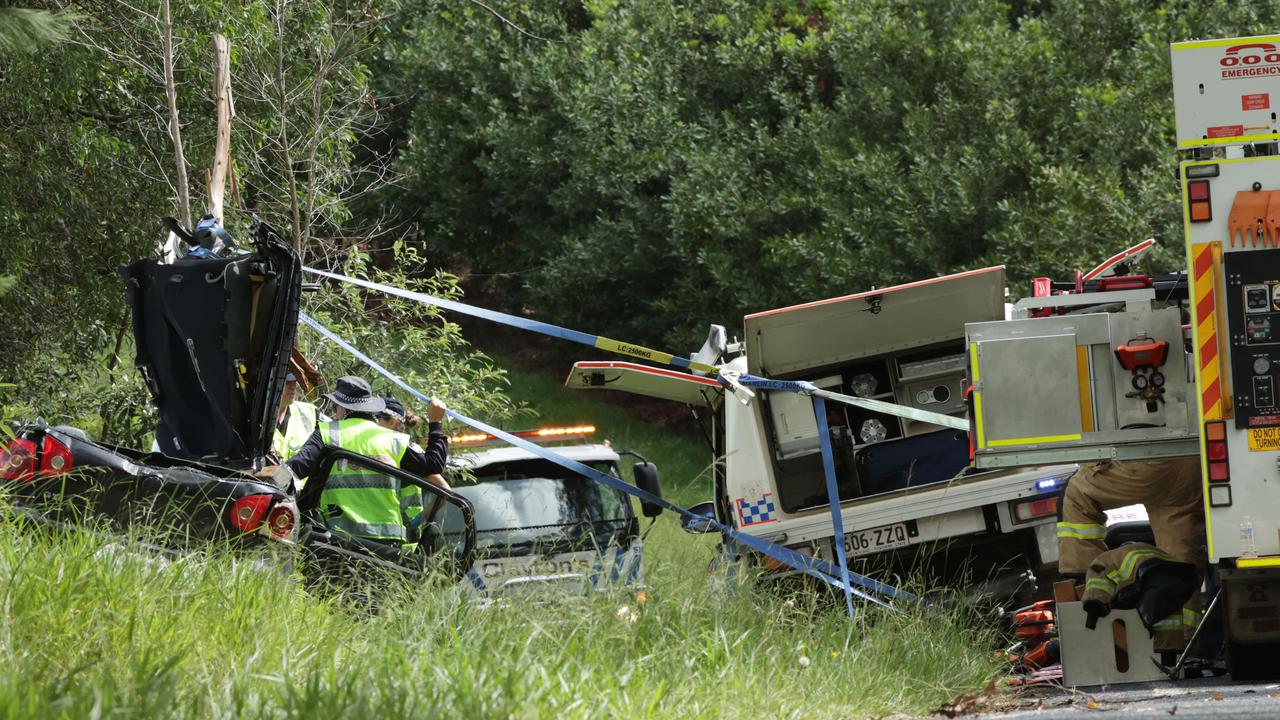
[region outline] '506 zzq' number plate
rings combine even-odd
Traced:
[[[887,550],[909,546],[913,538],[918,534],[915,525],[915,521],[910,521],[882,526],[848,533],[845,537],[845,546],[846,554],[850,557],[857,557],[876,553]]]

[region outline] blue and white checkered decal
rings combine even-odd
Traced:
[[[749,500],[745,498],[740,498],[735,501],[739,517],[739,525],[744,527],[759,524],[776,521],[775,515],[777,508],[771,493],[765,493],[759,500]]]

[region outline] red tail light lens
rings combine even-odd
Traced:
[[[235,501],[230,510],[230,523],[243,532],[251,532],[261,526],[263,519],[266,515],[273,499],[271,495],[249,495]]]
[[[267,525],[271,534],[277,538],[287,539],[292,536],[296,523],[296,514],[293,507],[287,504],[280,504],[271,510],[268,516]]]
[[[0,478],[10,481],[21,482],[28,482],[34,479],[36,467],[36,446],[34,442],[20,438],[14,438],[9,441],[0,453]]]
[[[1205,448],[1205,453],[1207,457],[1207,472],[1209,482],[1229,482],[1230,478],[1228,451],[1225,429],[1225,421],[1211,421],[1206,423],[1204,428]]]
[[[40,464],[40,475],[45,476],[55,476],[65,474],[73,468],[74,460],[70,450],[61,442],[50,435],[44,435]]]
[[[1018,503],[1013,506],[1014,519],[1019,522],[1024,522],[1057,514],[1058,498],[1054,496]]]
[[[1212,221],[1212,209],[1209,184],[1209,180],[1196,180],[1187,182],[1188,210],[1190,221],[1198,223]]]

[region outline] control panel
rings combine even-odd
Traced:
[[[1235,424],[1238,429],[1280,426],[1280,304],[1280,252],[1227,252],[1223,258],[1230,347],[1229,360],[1236,409]]]

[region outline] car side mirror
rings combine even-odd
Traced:
[[[296,500],[302,515],[335,531],[329,534],[353,541],[344,543],[380,560],[388,560],[413,574],[430,567],[443,567],[457,577],[461,577],[474,561],[475,527],[473,506],[465,497],[437,486],[401,469],[346,450],[326,446],[315,471],[306,481]],[[389,510],[387,518],[375,518],[382,527],[380,532],[393,535],[404,534],[404,542],[352,537],[362,528],[341,513],[342,497],[336,493],[380,488],[392,489],[399,496],[393,515]]]
[[[637,462],[633,467],[633,476],[637,487],[653,495],[661,497],[661,489],[658,469],[655,464],[648,462]],[[653,518],[661,514],[663,508],[657,504],[641,500],[641,510],[644,517]]]
[[[706,501],[688,508],[694,516],[683,518],[681,525],[684,530],[692,534],[707,534],[717,530],[713,523],[715,522],[715,505],[713,501]]]

